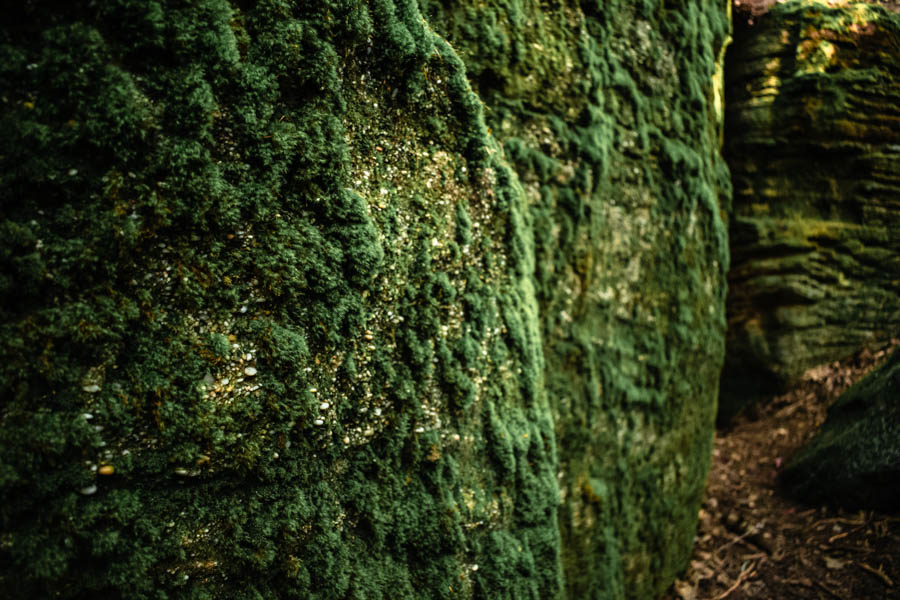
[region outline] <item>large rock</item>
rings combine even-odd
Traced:
[[[731,224],[732,267],[729,278],[727,359],[722,378],[721,418],[727,419],[754,398],[785,388],[810,367],[849,356],[863,347],[880,343],[900,330],[900,237],[900,112],[900,15],[872,3],[844,2],[837,6],[806,0],[777,4],[753,26],[738,27],[726,67],[726,156],[733,174],[734,202]]]
[[[0,591],[9,598],[648,598],[660,592],[687,561],[709,460],[718,371],[723,354],[726,241],[719,208],[729,192],[726,171],[718,154],[722,47],[729,31],[725,4],[696,0],[668,8],[651,1],[545,7],[496,3],[334,2],[235,3],[209,0],[59,6],[29,1],[7,10],[0,33],[0,394]]]
[[[728,173],[718,153],[721,96],[717,96],[717,65],[730,30],[725,2],[690,2],[665,9],[655,2],[565,3],[550,9],[538,2],[467,2],[429,2],[427,16],[461,54],[477,91],[488,107],[485,117],[523,182],[535,230],[537,295],[540,306],[548,393],[555,418],[562,503],[560,514],[563,566],[569,598],[651,598],[660,593],[687,562],[709,463],[712,425],[724,336],[723,308],[727,245],[720,209],[729,199]]]
[[[26,2],[4,24],[0,65],[3,86],[2,385],[2,588],[4,597],[255,598],[555,597],[560,587],[556,445],[545,388],[524,196],[486,132],[478,102],[452,49],[425,26],[414,5],[262,2],[249,9],[214,0],[201,3],[140,3],[57,10]]]
[[[867,508],[895,511],[900,507],[900,378],[900,351],[895,351],[884,365],[844,393],[830,409],[825,423],[810,443],[798,453],[782,476],[781,482],[788,492],[812,503],[826,502],[840,504],[852,509]]]

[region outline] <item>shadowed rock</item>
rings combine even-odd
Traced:
[[[856,509],[865,508],[892,511],[900,510],[900,351],[895,351],[885,364],[843,394],[829,411],[827,420],[814,438],[791,462],[781,478],[782,485],[791,494],[811,503],[829,502]]]

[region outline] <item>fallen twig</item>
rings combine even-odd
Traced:
[[[740,573],[737,579],[731,587],[721,594],[712,600],[722,600],[728,596],[733,592],[748,578],[755,572],[755,567],[750,567]]]
[[[783,578],[776,575],[775,574],[774,579],[781,583],[793,585],[797,585],[809,588],[813,585],[810,579],[803,578],[805,579],[793,578]]]
[[[819,581],[815,581],[814,584],[831,595],[839,600],[845,600],[841,596],[831,589]]]
[[[831,523],[841,523],[853,526],[863,526],[867,524],[867,520],[865,518],[862,520],[856,520],[850,519],[843,517],[834,517],[817,520],[815,524],[817,525]]]
[[[850,532],[844,532],[835,535],[829,538],[828,541],[829,544],[833,544],[835,540],[841,539],[848,536]]]
[[[889,587],[893,587],[893,582],[889,576],[883,571],[881,566],[877,570],[867,564],[863,562],[856,563],[865,570],[875,575],[881,579]]]
[[[716,557],[720,551],[724,550],[737,543],[742,542],[748,537],[758,532],[758,529],[754,526],[739,536],[734,536],[734,538],[727,543],[713,550],[713,556]]]

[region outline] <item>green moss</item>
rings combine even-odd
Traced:
[[[0,414],[0,584],[12,597],[247,598],[463,598],[644,597],[660,592],[687,560],[711,445],[711,418],[722,339],[722,274],[728,263],[719,206],[727,204],[727,173],[718,157],[713,81],[728,27],[724,5],[617,2],[540,7],[532,2],[443,3],[381,0],[365,2],[121,2],[90,10],[22,4],[0,32],[0,274],[0,388],[9,400]]]
[[[781,476],[781,483],[788,492],[808,502],[837,504],[851,509],[866,508],[892,511],[900,497],[897,475],[900,470],[900,454],[895,433],[900,421],[900,413],[896,401],[896,389],[900,376],[900,354],[895,351],[882,366],[845,392],[829,410],[828,418],[816,435],[791,461]]]
[[[212,0],[198,4],[116,2],[93,11],[22,5],[0,37],[2,192],[2,387],[7,398],[0,430],[2,493],[1,584],[9,597],[336,598],[516,596],[553,597],[560,588],[555,441],[543,386],[533,292],[524,278],[530,249],[520,189],[503,165],[454,50],[430,31],[413,2],[319,3],[264,2],[249,8]],[[491,419],[502,421],[511,438],[533,439],[494,452]],[[511,565],[525,575],[519,584],[500,577]]]
[[[694,533],[696,511],[705,483],[724,334],[724,272],[728,265],[727,237],[722,218],[730,193],[727,168],[717,154],[721,124],[720,90],[722,49],[730,33],[726,3],[565,3],[553,6],[502,1],[426,4],[425,13],[460,53],[475,88],[488,106],[487,122],[519,176],[530,204],[528,219],[534,232],[535,285],[539,303],[546,383],[554,414],[563,499],[560,516],[567,595],[574,598],[650,597],[660,592],[686,563]],[[503,440],[503,428],[495,426],[493,436]],[[508,449],[500,451],[501,460],[510,462]]]

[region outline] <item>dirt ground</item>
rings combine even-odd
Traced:
[[[888,514],[871,511],[852,512],[832,507],[805,505],[781,496],[776,483],[778,471],[824,422],[828,406],[848,387],[881,362],[889,352],[888,348],[875,352],[864,352],[850,360],[812,369],[795,389],[762,405],[755,413],[739,418],[730,429],[718,431],[706,497],[699,512],[700,522],[690,566],[663,598],[667,600],[818,599],[900,599],[900,513]]]

